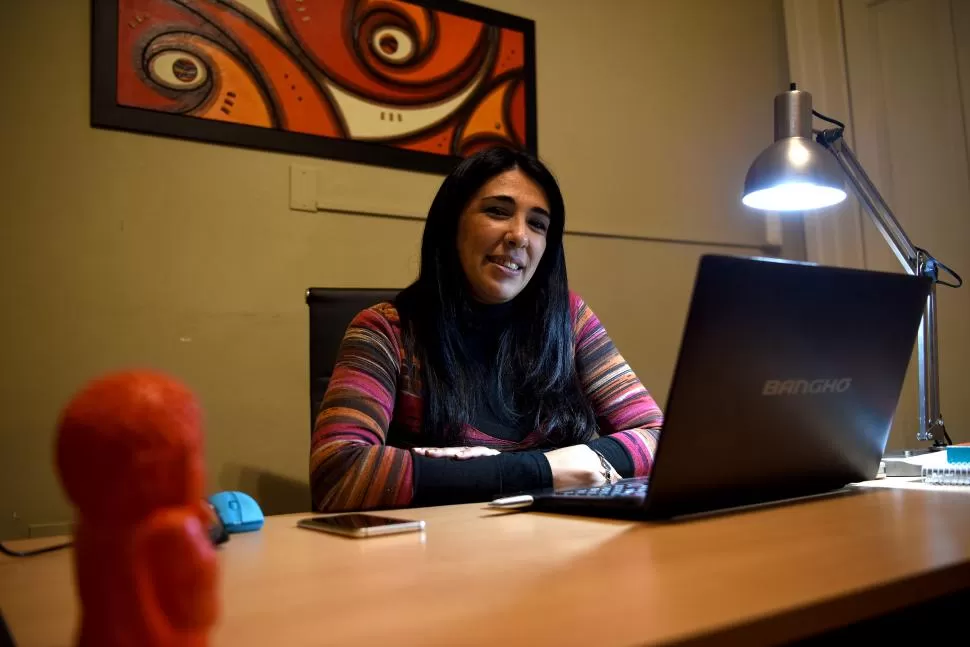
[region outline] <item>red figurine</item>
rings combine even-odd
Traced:
[[[71,400],[61,416],[56,443],[56,461],[62,484],[77,511],[75,534],[75,570],[81,605],[81,619],[78,641],[79,647],[191,647],[208,645],[208,633],[217,616],[217,557],[207,531],[211,513],[204,508],[201,412],[193,393],[172,378],[146,370],[112,374],[91,382]]]

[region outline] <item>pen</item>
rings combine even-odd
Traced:
[[[532,495],[515,495],[494,500],[489,503],[489,507],[506,508],[515,508],[526,507],[530,505],[535,501]]]

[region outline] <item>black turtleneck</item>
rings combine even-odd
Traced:
[[[489,500],[495,497],[552,487],[553,479],[550,466],[540,450],[528,450],[516,452],[504,452],[495,456],[464,460],[435,458],[413,455],[414,475],[414,506],[437,505]],[[462,327],[463,340],[470,360],[475,363],[488,384],[494,379],[495,361],[500,336],[515,315],[515,301],[496,305],[472,304],[466,313]],[[516,442],[523,440],[532,430],[528,420],[504,414],[502,404],[494,401],[491,389],[485,389],[472,421],[472,426],[493,437]],[[604,455],[621,475],[627,477],[633,475],[633,463],[624,446],[608,437],[600,437],[586,444]]]
[[[468,316],[463,326],[463,340],[470,360],[485,379],[485,384],[493,385],[498,367],[495,363],[501,334],[510,324],[515,314],[513,301],[501,304],[487,305],[476,303],[470,306]],[[496,438],[517,442],[523,440],[532,430],[528,422],[503,412],[504,407],[496,399],[490,387],[483,391],[484,397],[479,401],[477,409],[471,422],[472,426]]]

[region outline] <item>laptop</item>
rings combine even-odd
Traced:
[[[876,478],[930,288],[930,279],[901,274],[830,267],[809,263],[737,256],[705,255],[700,260],[650,479],[629,479],[600,487],[538,492],[492,501],[492,507],[519,507],[568,513],[647,518],[668,518],[840,492],[847,484]]]

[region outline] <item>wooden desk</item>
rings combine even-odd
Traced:
[[[299,514],[269,518],[262,532],[235,536],[221,549],[223,616],[211,643],[216,646],[379,645],[577,645],[602,647],[663,643],[765,644],[786,641],[890,612],[970,585],[970,497],[957,493],[885,490],[670,524],[649,524],[530,513],[495,513],[478,504],[392,512],[397,517],[426,519],[427,532],[361,540],[347,539],[295,528]],[[20,647],[70,644],[76,613],[68,551],[31,558],[0,560],[0,606]]]

